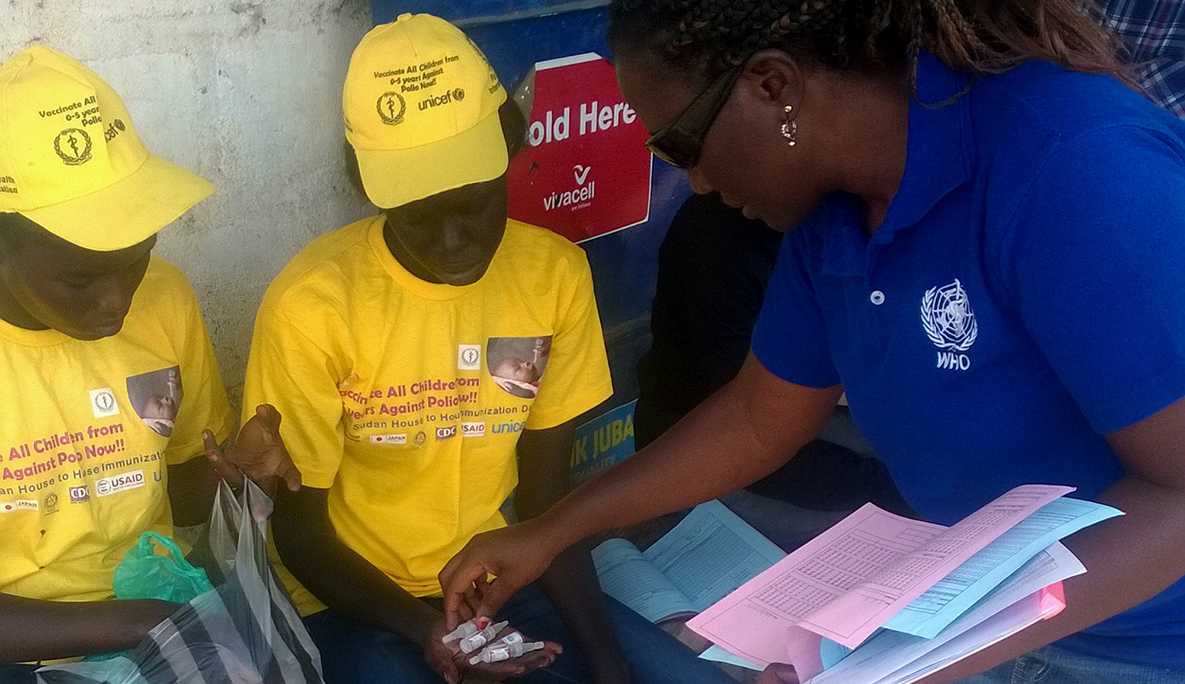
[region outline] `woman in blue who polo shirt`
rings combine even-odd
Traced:
[[[748,214],[788,232],[753,340],[753,354],[739,377],[637,457],[571,495],[543,518],[475,539],[441,575],[451,602],[487,569],[499,577],[485,597],[491,607],[539,574],[559,549],[596,531],[623,526],[728,492],[763,477],[817,433],[842,391],[913,509],[928,520],[950,524],[1016,485],[1029,483],[1066,484],[1128,513],[1068,540],[1090,572],[1067,583],[1068,607],[1062,614],[936,675],[942,681],[984,673],[973,681],[1185,682],[1185,350],[1185,125],[1153,106],[1133,85],[1112,41],[1075,0],[960,2],[956,0],[616,0],[611,34],[623,91],[651,131],[654,154],[687,169],[696,191],[717,191]]]

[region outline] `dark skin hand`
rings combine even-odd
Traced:
[[[190,527],[205,524],[209,519],[218,477],[205,462],[203,458],[193,458],[182,464],[168,466],[168,492],[174,525],[178,527]]]
[[[210,432],[205,433],[206,456],[216,472],[235,487],[241,486],[244,477],[249,477],[270,495],[277,496],[278,485],[283,480],[287,490],[279,494],[273,528],[281,555],[292,572],[313,592],[325,601],[341,612],[401,634],[422,644],[426,660],[447,682],[459,681],[460,673],[469,667],[456,644],[444,645],[441,639],[446,633],[439,612],[401,589],[363,558],[340,543],[328,518],[327,490],[310,488],[302,491],[300,475],[280,437],[280,414],[272,405],[262,404],[232,444],[218,446]],[[516,662],[485,665],[481,668],[487,675],[512,676],[549,663],[558,651],[548,649]],[[342,568],[357,584],[370,588],[360,592],[341,591],[337,571]],[[370,597],[379,597],[392,610],[374,610]],[[317,521],[311,529],[301,522],[309,520]]]
[[[0,593],[0,656],[0,663],[15,663],[73,657],[119,651],[134,648],[153,628],[172,614],[179,606],[167,602],[142,600],[84,602],[80,603],[40,601]]]
[[[0,663],[24,662],[83,656],[125,650],[137,646],[152,629],[179,608],[178,604],[151,600],[118,600],[83,602],[64,602],[37,600],[0,593]],[[195,458],[181,465],[169,467],[168,487],[175,525],[182,527],[203,524],[208,518],[216,479],[201,458]],[[27,629],[30,624],[38,626],[36,630]]]
[[[286,566],[302,584],[333,610],[370,625],[399,634],[422,645],[426,662],[447,682],[455,684],[465,672],[497,680],[519,675],[549,665],[562,650],[557,644],[549,643],[545,649],[503,663],[468,665],[467,658],[456,650],[456,644],[446,645],[440,640],[448,631],[441,613],[401,588],[381,571],[340,541],[330,521],[328,510],[328,490],[305,487],[296,492],[280,490],[272,523],[277,548]],[[457,613],[467,619],[473,616],[473,612],[463,608]]]
[[[604,600],[591,558],[588,544],[581,542],[559,554],[541,578],[543,588],[555,604],[562,618],[589,659],[595,683],[630,682],[628,667],[608,622]],[[515,495],[516,510],[520,520],[527,520],[541,515],[570,490],[570,458],[576,423],[570,422],[552,429],[524,431],[518,444],[520,482]]]
[[[291,571],[312,591],[337,611],[401,634],[423,645],[426,659],[447,681],[465,671],[502,677],[517,675],[549,664],[559,652],[559,646],[551,643],[545,651],[504,663],[469,666],[454,648],[441,643],[440,638],[449,631],[441,614],[396,585],[364,559],[339,542],[328,518],[327,490],[306,489],[297,494],[281,493],[273,525],[278,547]],[[586,651],[598,655],[590,664],[597,682],[624,682],[630,680],[620,650],[607,625],[604,605],[587,548],[578,546],[560,555],[543,578],[543,586]],[[567,491],[569,457],[575,426],[571,423],[549,430],[524,432],[519,442],[520,484],[515,504],[521,517],[530,519],[546,509]],[[253,470],[244,470],[253,477],[268,480],[272,473],[290,467],[286,452],[272,451],[268,461],[259,460]],[[468,600],[457,614],[461,622],[474,616],[474,600]],[[344,567],[344,575],[355,579],[348,590],[340,581]],[[318,521],[310,529],[309,520]]]
[[[739,489],[773,472],[816,435],[830,415],[841,393],[840,387],[818,390],[787,383],[765,369],[752,355],[734,380],[716,393],[664,435],[630,459],[592,481],[581,486],[543,514],[516,526],[479,535],[448,563],[440,575],[450,625],[461,619],[461,604],[474,590],[474,582],[490,573],[496,579],[480,589],[479,615],[492,615],[517,591],[542,575],[560,552],[595,533],[624,528]]]
[[[270,496],[274,496],[279,483],[283,482],[289,491],[298,491],[301,486],[301,477],[290,457],[280,435],[281,414],[270,403],[257,406],[255,415],[242,427],[236,439],[222,445],[217,444],[215,437],[209,430],[204,432],[203,439],[206,459],[216,475],[227,481],[234,488],[242,487],[244,476],[250,478]]]
[[[21,662],[83,656],[130,649],[140,643],[149,631],[178,609],[178,605],[162,601],[132,600],[86,602],[61,602],[34,600],[0,593],[0,662]],[[242,430],[235,444],[224,449],[215,449],[215,456],[207,455],[226,475],[241,478],[240,471],[230,464],[238,462],[248,474],[260,472],[261,464],[270,462],[278,451],[286,455],[278,435],[279,415],[273,407],[264,405]],[[208,520],[218,475],[202,458],[194,458],[183,464],[169,467],[168,490],[175,525],[182,527],[202,524]],[[281,464],[270,472],[292,475]],[[262,481],[273,486],[279,477],[272,475]],[[207,431],[207,451],[214,437]],[[29,624],[38,624],[39,630],[27,630]],[[294,484],[299,488],[299,478],[296,474]]]

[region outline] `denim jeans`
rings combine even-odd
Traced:
[[[1047,646],[984,673],[960,681],[964,684],[1178,684],[1185,682],[1185,671],[1144,665],[1131,664],[1089,656],[1057,646]]]
[[[12,665],[0,664],[0,684],[33,684],[36,680],[36,676],[34,675],[35,667],[26,665]]]
[[[328,610],[308,617],[305,622],[321,653],[327,684],[439,684],[442,680],[426,665],[419,645],[397,634],[372,628]],[[735,684],[719,668],[701,659],[670,635],[613,599],[605,597],[608,617],[636,684]],[[584,683],[592,680],[586,656],[572,638],[554,606],[537,584],[520,591],[504,608],[498,616],[531,638],[559,642],[565,650],[551,667],[531,673],[517,680],[529,684]]]

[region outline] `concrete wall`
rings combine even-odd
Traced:
[[[161,234],[159,253],[185,268],[199,295],[228,386],[237,398],[247,355],[254,312],[268,282],[295,252],[315,235],[365,216],[367,205],[349,183],[344,171],[340,91],[351,50],[370,25],[370,2],[357,0],[0,0],[0,60],[32,41],[40,41],[74,55],[103,76],[122,94],[149,149],[202,174],[216,184],[219,193]]]

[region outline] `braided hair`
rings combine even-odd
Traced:
[[[1079,71],[1111,74],[1138,88],[1133,75],[1121,59],[1119,42],[1101,26],[1082,0],[614,0],[610,10],[610,44],[617,50],[642,47],[659,57],[665,65],[693,77],[707,78],[740,64],[760,48],[778,48],[812,66],[840,70],[866,70],[906,66],[916,92],[916,69],[919,52],[929,51],[954,69],[974,74],[1002,72],[1030,59],[1050,60]]]

